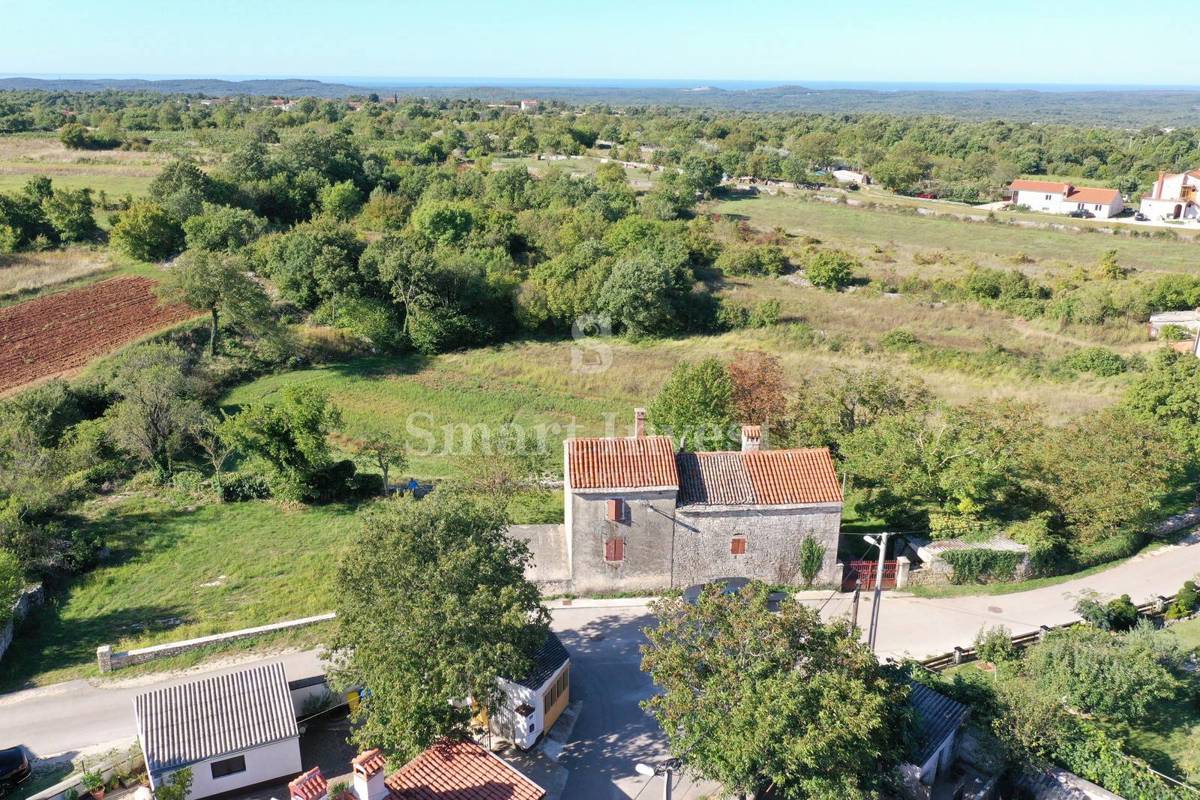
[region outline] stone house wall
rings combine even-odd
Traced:
[[[566,514],[572,591],[581,594],[661,589],[672,586],[672,537],[675,513],[676,490],[624,491],[618,494],[599,491],[571,492],[567,495],[570,508]],[[605,542],[613,536],[624,540],[624,560],[617,564],[605,561]],[[625,502],[627,513],[623,521],[608,520],[608,503],[609,499],[619,499]]]

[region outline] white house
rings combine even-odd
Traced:
[[[857,184],[861,186],[870,185],[871,179],[866,173],[848,169],[835,169],[830,173],[839,184]]]
[[[958,734],[969,714],[969,708],[913,680],[910,684],[909,704],[914,711],[916,736],[911,745],[908,758],[900,770],[906,785],[904,795],[908,797],[927,798],[940,777],[948,774],[957,756]]]
[[[194,777],[188,800],[193,800],[271,782],[302,770],[298,728],[290,692],[282,663],[276,662],[151,691],[135,696],[134,703],[139,739],[153,790],[163,785],[175,771],[189,767]]]
[[[1176,174],[1160,173],[1150,192],[1141,199],[1139,211],[1152,220],[1175,219],[1194,219],[1200,216],[1196,195],[1200,188],[1200,169]]]
[[[1074,212],[1085,212],[1091,216],[1099,218],[1111,218],[1125,209],[1120,192],[1114,189],[1086,187],[1076,187],[1069,183],[1020,179],[1012,182],[1009,187],[1012,204],[1027,207],[1035,211],[1060,214],[1068,214]]]
[[[1149,339],[1157,339],[1165,327],[1174,326],[1195,333],[1200,332],[1200,310],[1167,311],[1151,314],[1149,318]]]
[[[505,704],[488,723],[492,731],[523,749],[528,749],[534,745],[538,738],[552,727],[568,704],[570,695],[570,659],[568,653],[554,632],[548,632],[545,641],[533,658],[533,667],[530,674],[521,680],[499,678],[500,686],[506,697]]]

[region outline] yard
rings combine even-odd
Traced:
[[[0,663],[0,690],[8,690],[97,674],[95,649],[105,643],[121,650],[328,612],[330,603],[322,588],[335,562],[341,544],[356,523],[352,507],[289,508],[266,502],[209,505],[178,494],[167,493],[156,496],[131,495],[101,498],[84,508],[84,524],[96,527],[110,551],[102,565],[51,594],[48,604],[36,613]],[[315,642],[320,629],[308,628],[270,643],[277,645]],[[178,666],[187,661],[162,662],[157,666]]]

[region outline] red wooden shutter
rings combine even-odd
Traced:
[[[731,554],[736,555],[741,555],[746,553],[746,538],[736,537],[731,540]]]
[[[618,537],[611,537],[605,541],[605,560],[609,562],[619,562],[623,561],[623,550],[624,542],[622,538]]]
[[[608,500],[608,515],[607,517],[609,521],[622,521],[623,517],[622,500],[614,498]]]

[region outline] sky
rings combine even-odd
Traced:
[[[1200,85],[1200,55],[1182,39],[1174,48],[1157,45],[1187,17],[1168,4],[1097,0],[1088,3],[1018,0],[998,3],[922,0],[719,0],[465,0],[434,2],[399,0],[155,0],[0,0],[0,76],[341,77],[539,79],[655,79],[687,82],[744,81],[798,83],[807,81],[1023,84]]]

